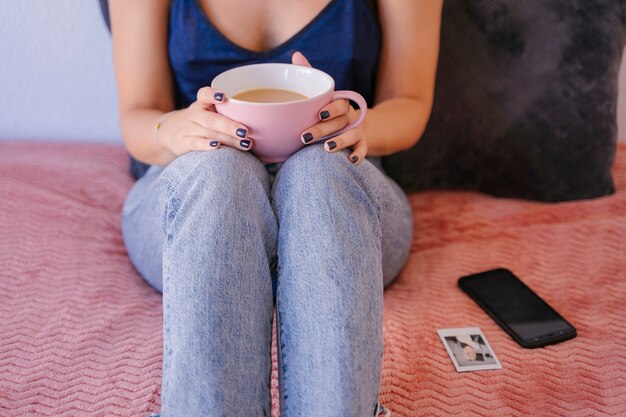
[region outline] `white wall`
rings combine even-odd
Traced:
[[[101,17],[97,0],[0,0],[0,139],[64,140],[98,142],[121,142],[117,117],[117,102],[112,62],[110,37]]]
[[[112,65],[110,36],[101,18],[97,0],[0,0],[0,139],[23,139],[121,142],[117,117],[116,95]],[[618,107],[619,138],[626,142],[626,53],[620,76],[620,95]]]

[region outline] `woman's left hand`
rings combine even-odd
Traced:
[[[319,116],[320,122],[312,126],[303,132],[301,136],[302,141],[306,144],[314,143],[318,139],[325,136],[330,135],[344,128],[359,117],[358,111],[353,108],[346,99],[341,99],[332,102],[320,109]],[[365,159],[368,149],[365,133],[360,123],[360,125],[341,134],[325,141],[324,146],[325,150],[329,152],[335,152],[348,147],[352,150],[348,157],[351,162],[358,166]],[[299,52],[295,52],[292,56],[292,64],[312,67],[306,58]]]

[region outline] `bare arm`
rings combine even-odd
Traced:
[[[156,123],[166,113],[174,109],[172,89],[172,80],[167,55],[167,28],[169,0],[109,0],[113,41],[114,63],[119,96],[119,111],[121,130],[125,145],[131,155],[140,161],[150,164],[166,164],[174,157],[154,143],[153,136]]]
[[[326,151],[333,152],[349,147],[353,149],[348,157],[353,163],[360,164],[367,154],[374,156],[384,156],[412,147],[420,138],[425,128],[431,112],[439,47],[442,0],[413,0],[409,1],[387,0],[378,0],[383,37],[382,53],[379,68],[376,101],[374,108],[369,109],[363,122],[360,126],[326,141],[325,145]],[[325,136],[343,128],[358,117],[357,111],[353,110],[346,100],[337,100],[322,108],[321,112],[327,113],[322,121],[303,132],[303,141],[307,143],[314,143],[313,139]],[[304,137],[308,132],[312,135],[307,141]]]
[[[424,131],[432,109],[437,61],[439,50],[442,0],[423,0],[413,1],[379,0],[380,17],[383,33],[383,44],[378,79],[376,104],[366,118],[365,126],[370,154],[374,156],[382,156],[410,148],[418,141]]]
[[[169,0],[109,0],[111,16],[115,70],[119,96],[120,123],[125,145],[130,154],[138,160],[149,164],[166,165],[178,156],[193,150],[216,150],[223,144],[245,151],[251,149],[251,141],[247,139],[247,127],[216,113],[213,105],[224,98],[214,95],[217,91],[209,87],[203,87],[198,91],[197,100],[186,109],[174,110],[173,81],[167,54],[167,44],[169,9]],[[155,127],[158,122],[160,126],[155,136]],[[237,133],[242,131],[246,132],[241,137]]]

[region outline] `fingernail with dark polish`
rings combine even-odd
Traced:
[[[336,142],[332,141],[328,141],[330,142],[327,142],[328,147],[331,151],[333,149],[337,146]]]
[[[241,146],[247,149],[248,148],[250,147],[250,140],[241,140],[240,143]]]
[[[310,142],[313,138],[313,135],[310,133],[308,132],[303,135],[304,142],[306,143]]]
[[[240,138],[245,138],[247,133],[247,130],[242,128],[238,128],[236,131],[237,136],[242,137]]]
[[[353,163],[357,162],[358,158],[359,157],[355,155],[354,156],[353,155],[351,159],[352,163]]]
[[[330,117],[330,113],[327,111],[322,111],[320,114],[320,119],[323,120],[324,120]]]
[[[211,147],[217,147],[218,145],[218,141],[214,140],[215,141],[211,141],[210,144]]]
[[[215,93],[214,94],[214,99],[221,102],[223,100],[224,94],[221,92],[217,92]]]

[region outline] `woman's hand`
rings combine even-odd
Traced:
[[[216,150],[223,144],[246,152],[252,148],[252,141],[247,137],[248,131],[247,127],[222,115],[216,113],[214,104],[223,102],[226,98],[222,92],[209,87],[202,87],[197,94],[197,100],[187,108],[168,113],[158,126],[155,139],[159,146],[176,157],[192,151],[199,150]]]
[[[312,126],[302,133],[302,141],[306,144],[310,144],[320,138],[334,133],[344,128],[359,117],[358,111],[353,109],[348,100],[342,99],[332,102],[320,109],[319,116],[320,122]],[[350,148],[353,150],[348,157],[351,162],[358,165],[363,161],[367,154],[368,150],[367,142],[364,129],[361,128],[362,124],[333,138],[326,140],[324,144],[325,150],[329,152],[336,152],[345,148]],[[312,67],[306,58],[299,52],[295,52],[292,57],[292,64]]]

